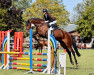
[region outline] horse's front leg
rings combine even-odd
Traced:
[[[33,39],[34,37],[37,42],[38,42],[37,47],[38,48],[40,44],[39,41],[40,40],[36,37],[37,33],[38,32],[34,32],[33,35]]]

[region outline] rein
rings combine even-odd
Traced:
[[[40,24],[36,24],[35,27],[38,28],[39,26],[42,26],[43,24],[48,23],[44,21],[43,23]],[[30,28],[26,28],[26,30],[29,30],[31,28],[31,25],[30,25]],[[31,23],[30,24],[31,24]]]

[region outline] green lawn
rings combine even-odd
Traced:
[[[78,63],[79,63],[79,67],[77,69],[75,64],[74,66],[72,65],[71,64],[69,61],[68,53],[67,56],[66,67],[67,65],[66,70],[66,75],[89,75],[89,73],[93,73],[91,74],[94,75],[94,49],[83,49],[78,51],[81,53],[81,57],[77,57]],[[0,75],[22,75],[26,72],[28,71],[22,70],[15,70],[11,69],[7,70],[2,70],[1,68],[0,73]],[[29,63],[29,61],[27,60],[16,60],[13,62],[23,62],[21,63],[26,62],[24,63]],[[34,61],[34,63],[42,64],[40,63],[45,64],[46,64],[46,62]],[[40,57],[45,58],[47,57],[45,56],[37,56],[39,55],[33,57],[38,58],[42,58]],[[59,50],[58,49],[58,53],[61,53],[65,51]],[[38,72],[37,75],[41,75],[41,74],[41,72]],[[24,55],[22,56],[24,57],[28,57],[30,56]],[[38,49],[37,51],[35,50],[32,52],[38,52]],[[25,52],[29,51],[30,50],[25,50]],[[21,66],[24,67],[30,67],[28,66]],[[45,52],[47,52],[47,50],[42,51]],[[26,75],[31,75],[31,73],[30,73]],[[46,75],[47,74],[42,74],[42,75]],[[0,64],[1,66],[1,62]],[[16,66],[18,66],[17,64]],[[35,66],[34,68],[36,68]]]

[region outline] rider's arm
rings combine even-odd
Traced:
[[[46,22],[48,20],[44,14],[44,18]]]
[[[47,15],[47,20],[48,18],[49,22],[52,22],[53,21],[50,15],[48,13]]]

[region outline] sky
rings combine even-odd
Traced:
[[[77,4],[82,2],[84,0],[63,0],[63,2],[66,7],[65,7],[68,12],[70,13],[70,17],[69,18],[71,19],[73,14],[74,14],[73,8],[76,7]]]
[[[63,0],[63,2],[66,7],[65,8],[70,14],[69,18],[71,19],[74,13],[73,8],[76,7],[77,4],[82,2],[84,0]],[[37,0],[32,0],[34,2]]]

